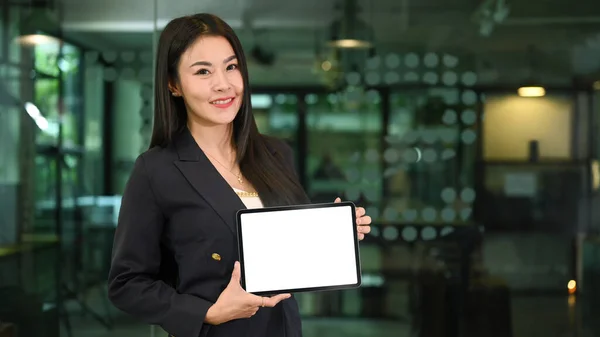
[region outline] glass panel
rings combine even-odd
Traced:
[[[273,136],[286,141],[294,148],[296,148],[298,121],[298,112],[297,95],[281,93],[279,94],[268,94],[254,93],[252,97],[253,112],[260,132],[267,135]]]
[[[587,172],[586,168],[574,165],[559,165],[553,164],[541,165],[524,163],[519,165],[499,164],[489,164],[485,166],[480,215],[480,219],[485,225],[487,230],[518,231],[529,231],[533,230],[570,233],[576,233],[578,229],[583,230],[585,226],[577,226],[583,216],[581,212],[581,201],[586,195],[588,188],[585,177]]]
[[[98,52],[87,51],[81,59],[81,67],[79,78],[85,83],[80,98],[83,100],[81,110],[83,114],[82,128],[84,134],[83,145],[85,154],[83,158],[82,167],[82,192],[84,196],[95,196],[105,194],[104,167],[105,169],[104,147],[106,139],[104,139],[105,115],[105,105],[110,104],[105,98],[105,82],[103,76],[103,67],[98,61]]]
[[[79,64],[79,50],[73,46],[57,42],[35,46],[35,70],[37,75],[34,79],[35,93],[33,104],[26,107],[27,111],[36,124],[37,146],[38,155],[35,160],[36,169],[35,173],[37,205],[37,216],[36,229],[45,234],[56,232],[58,218],[56,212],[58,204],[56,199],[60,194],[62,206],[66,208],[59,211],[65,216],[73,217],[72,207],[79,192],[78,185],[82,180],[77,176],[82,172],[75,167],[78,160],[76,156],[63,153],[78,149],[82,142],[81,127],[82,119],[81,100],[76,98],[80,95]],[[61,173],[59,178],[57,164],[61,165]],[[59,132],[59,123],[62,124],[62,136]],[[62,184],[59,192],[57,184]],[[70,204],[70,211],[66,210]]]
[[[511,161],[515,162],[534,161],[562,161],[566,162],[574,158],[572,145],[574,137],[573,131],[577,125],[573,121],[573,112],[575,101],[571,93],[566,94],[553,92],[538,100],[527,97],[520,97],[515,94],[503,94],[487,93],[484,104],[484,108],[486,121],[484,129],[483,156],[486,161]],[[543,120],[543,127],[540,127],[540,120]]]
[[[359,89],[352,89],[338,93],[308,93],[304,98],[306,103],[307,143],[306,161],[308,193],[313,202],[333,202],[337,196],[365,207],[377,224],[382,200],[382,171],[380,151],[383,134],[383,116],[381,112],[382,100],[380,92],[374,90],[363,92]],[[386,313],[380,312],[381,288],[383,280],[379,274],[381,251],[378,247],[366,243],[361,246],[361,256],[363,271],[363,286],[359,289],[330,293],[300,294],[298,298],[302,314],[306,316],[384,317]]]
[[[61,70],[62,81],[63,131],[63,146],[69,149],[73,148],[79,150],[83,144],[83,119],[84,115],[83,106],[84,102],[81,96],[83,87],[82,76],[84,70],[81,64],[81,52],[79,48],[68,44],[63,44],[61,57],[56,64]]]
[[[34,243],[23,243],[15,247],[0,247],[0,299],[0,328],[6,329],[2,333],[11,329],[18,330],[20,336],[59,336],[59,307],[56,301],[59,287],[58,282],[59,275],[57,271],[60,263],[57,246],[52,243],[36,242]]]
[[[582,270],[579,282],[575,286],[575,290],[581,289],[585,295],[581,297],[582,307],[582,313],[583,321],[594,331],[600,330],[600,322],[596,319],[598,312],[598,306],[600,303],[600,291],[597,286],[600,281],[600,237],[597,235],[591,235],[581,240],[581,266]],[[577,295],[569,295],[569,307],[570,311],[575,311]]]
[[[56,159],[43,155],[37,155],[35,159],[35,178],[36,182],[35,186],[36,206],[36,218],[35,225],[37,233],[56,234],[56,191],[59,180],[57,176]]]
[[[474,172],[479,122],[476,110],[478,98],[474,92],[450,88],[434,89],[408,90],[392,93],[390,101],[390,118],[386,148],[383,154],[386,165],[385,176],[389,195],[382,220],[386,223],[401,222],[415,224],[454,224],[467,223],[471,220],[473,205],[475,199],[474,180]]]
[[[56,145],[58,142],[59,114],[57,109],[59,102],[59,91],[60,81],[57,79],[42,78],[37,80],[34,82],[35,90],[34,106],[29,106],[30,111],[28,113],[38,115],[33,118],[40,118],[36,123],[38,127],[37,136],[37,144],[52,145]]]
[[[381,202],[382,182],[380,159],[380,151],[382,132],[381,96],[379,92],[373,90],[365,93],[352,92],[321,94],[309,94],[305,96],[307,107],[307,145],[306,164],[308,179],[308,193],[313,202],[331,202],[337,197],[356,202],[368,207],[371,214],[377,219],[377,208]]]
[[[56,129],[39,111],[54,113],[58,102],[58,83],[53,75],[45,74],[45,66],[35,61],[38,48],[16,44],[15,38],[20,32],[18,23],[25,22],[28,11],[23,10],[23,5],[17,2],[3,2],[0,6],[0,17],[9,19],[0,26],[2,58],[0,69],[0,183],[0,260],[0,335],[10,334],[11,329],[17,330],[19,336],[59,336],[59,310],[62,304],[59,300],[61,255],[57,243],[54,223],[35,222],[40,215],[36,212],[36,203],[49,194],[53,187],[49,181],[55,182],[55,171],[40,172],[47,169],[52,163],[36,161],[36,139],[47,145],[56,143]],[[38,231],[36,225],[49,228]],[[38,184],[40,178],[50,179]],[[50,197],[49,202],[55,202],[54,198]]]
[[[81,100],[77,98],[80,94],[79,65],[80,56],[78,49],[73,46],[66,44],[53,43],[36,46],[35,51],[35,104],[40,121],[36,122],[40,130],[38,134],[38,144],[57,144],[58,123],[62,122],[63,141],[66,147],[72,147],[80,144]]]

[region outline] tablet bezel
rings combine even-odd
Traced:
[[[300,205],[282,206],[246,209],[242,209],[237,212],[236,217],[236,225],[238,244],[238,248],[241,276],[241,285],[244,290],[246,289],[246,279],[245,274],[242,229],[241,218],[243,214],[293,210],[299,210],[338,207],[350,207],[352,218],[354,243],[354,247],[356,263],[357,283],[348,284],[325,286],[304,288],[286,289],[271,291],[252,292],[256,295],[271,295],[283,293],[292,293],[313,292],[352,289],[360,287],[362,283],[362,275],[360,255],[359,244],[356,221],[356,207],[354,203],[349,201],[343,201],[345,202],[331,203],[308,204]]]

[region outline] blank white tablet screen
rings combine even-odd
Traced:
[[[243,256],[246,292],[257,292],[356,284],[358,280],[354,233],[356,227],[353,223],[351,206],[317,208],[240,214],[240,222],[242,234]]]

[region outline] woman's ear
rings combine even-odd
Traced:
[[[172,95],[177,97],[182,95],[178,85],[172,80],[169,80],[168,87]]]

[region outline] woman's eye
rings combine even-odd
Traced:
[[[209,74],[209,71],[206,69],[201,69],[197,71],[196,74],[199,75],[205,75]]]
[[[238,68],[238,65],[236,64],[232,64],[228,66],[227,69],[228,70],[234,70]]]

